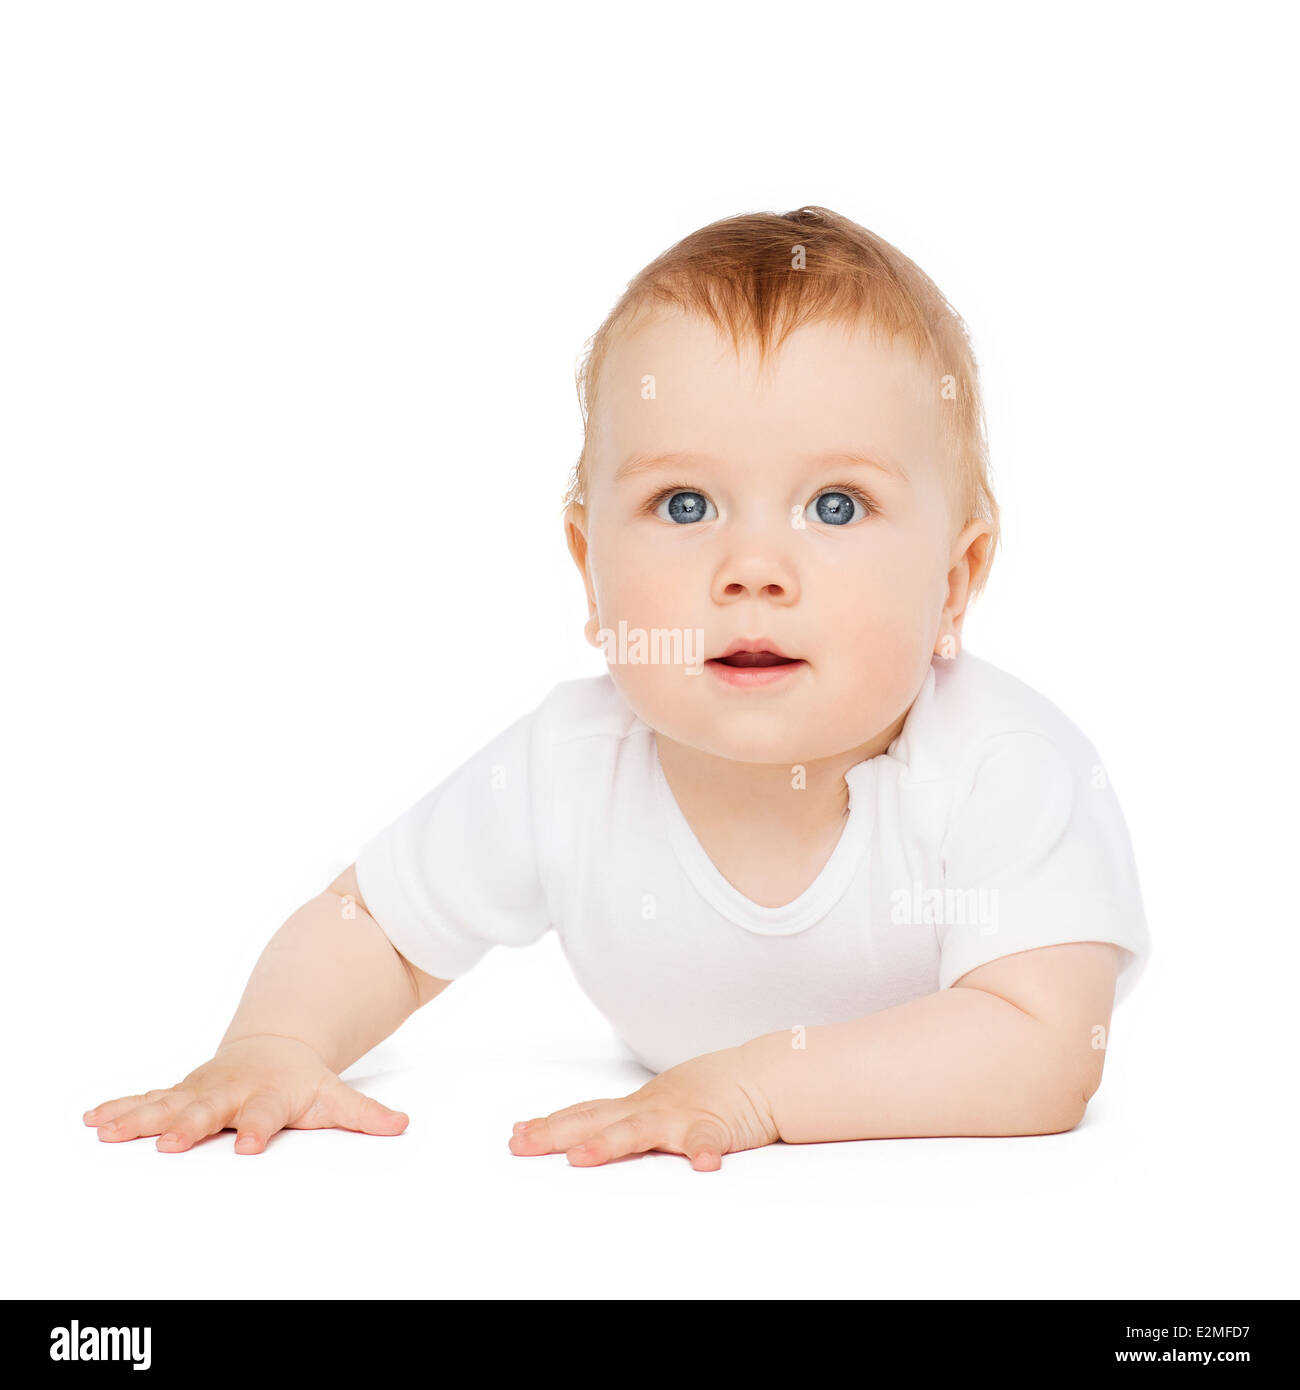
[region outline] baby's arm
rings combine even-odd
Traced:
[[[287,920],[263,951],[221,1045],[252,1035],[287,1035],[310,1045],[333,1071],[341,1072],[396,1030],[409,1015],[438,994],[449,983],[427,975],[401,956],[369,913],[360,894],[354,866],[350,866],[320,895],[303,906]]]
[[[654,1149],[685,1154],[698,1171],[717,1170],[722,1155],[777,1142],[804,1143],[892,1137],[983,1136],[1045,1134],[1074,1128],[1100,1082],[1118,964],[1114,945],[1084,941],[1040,948],[1001,958],[968,972],[952,987],[852,1021],[776,1032],[680,1063],[626,1097],[588,1101],[515,1125],[510,1150],[520,1156],[565,1152],[573,1165],[590,1166]]]
[[[1104,942],[1082,942],[1040,948],[1000,958],[969,972],[952,987],[855,1020],[807,1029],[803,1037],[789,1031],[763,1035],[740,1048],[782,1141],[797,1143],[893,1137],[1022,1135],[1058,1132],[1077,1126],[1101,1080],[1117,970],[1117,948]]]
[[[322,893],[294,912],[263,950],[215,1056],[172,1087],[104,1102],[82,1117],[110,1142],[160,1134],[159,1150],[178,1152],[225,1128],[235,1128],[237,1152],[259,1153],[278,1129],[342,1127],[374,1134],[398,1134],[406,1127],[406,1117],[340,1081],[338,1074],[396,1030],[409,1015],[440,992],[449,983],[424,974],[401,956],[366,909],[351,866]]]

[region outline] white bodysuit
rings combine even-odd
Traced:
[[[1132,990],[1150,950],[1137,873],[1123,814],[1096,751],[1079,729],[1044,696],[990,664],[964,651],[951,661],[936,657],[901,732],[886,752],[848,769],[849,812],[841,838],[814,883],[780,908],[755,905],[722,876],[700,845],[663,778],[652,730],[633,713],[608,675],[563,682],[363,847],[357,858],[358,885],[368,910],[404,957],[433,976],[450,980],[466,972],[494,945],[527,946],[553,927],[580,985],[636,1056],[654,1072],[766,1033],[847,1020],[946,988],[981,963],[1037,947],[1089,939],[1122,947],[1117,1000]]]

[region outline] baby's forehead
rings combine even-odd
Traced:
[[[940,391],[937,373],[906,344],[861,321],[820,320],[800,325],[762,354],[758,341],[743,337],[737,344],[704,317],[660,309],[628,325],[611,346],[602,370],[596,402],[597,428],[606,450],[738,448],[797,442],[805,449],[873,449],[899,458],[928,455],[937,443]]]

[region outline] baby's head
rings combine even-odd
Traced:
[[[788,765],[848,753],[876,757],[897,735],[935,656],[955,656],[966,606],[985,583],[998,536],[976,366],[962,320],[919,267],[871,232],[820,207],[784,214],[752,214],[719,221],[685,238],[641,271],[593,338],[578,372],[586,438],[566,496],[565,532],[587,588],[589,640],[606,648],[612,678],[639,718],[670,739],[731,760]],[[748,672],[718,662],[740,646],[773,649],[798,663]],[[684,646],[657,648],[651,635],[676,632]]]

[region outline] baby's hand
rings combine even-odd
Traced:
[[[236,1130],[235,1152],[247,1154],[263,1152],[270,1137],[282,1128],[310,1129],[336,1127],[377,1135],[397,1135],[407,1127],[408,1116],[384,1106],[343,1082],[308,1044],[275,1035],[256,1035],[228,1043],[175,1087],[106,1101],[83,1115],[84,1122],[97,1128],[102,1141],[113,1142],[161,1134],[156,1147],[161,1152],[182,1152],[208,1135],[230,1127]]]
[[[625,1098],[588,1101],[515,1126],[509,1148],[520,1157],[564,1151],[574,1166],[596,1166],[625,1155],[657,1150],[686,1155],[697,1172],[720,1169],[722,1154],[773,1144],[780,1138],[767,1103],[736,1047],[704,1055],[673,1067]]]

